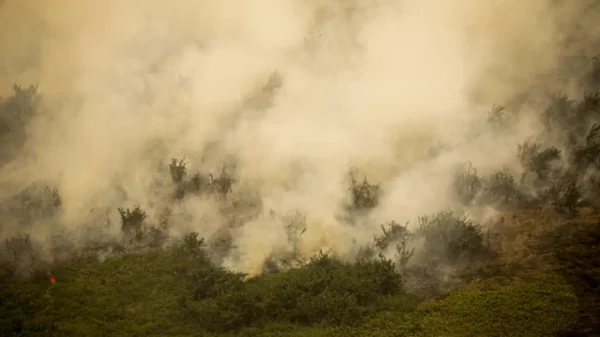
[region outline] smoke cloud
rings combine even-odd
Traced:
[[[13,83],[38,83],[45,109],[29,126],[25,152],[0,170],[1,197],[7,198],[21,186],[44,180],[59,188],[63,209],[53,229],[76,229],[86,222],[91,210],[140,204],[154,220],[166,206],[161,203],[166,192],[158,167],[173,157],[186,157],[190,168],[217,172],[223,163],[234,162],[236,181],[234,196],[251,190],[261,202],[263,214],[232,231],[233,251],[222,261],[229,268],[257,274],[266,258],[285,249],[286,233],[280,219],[267,214],[307,213],[306,231],[299,249],[305,254],[328,248],[345,257],[356,253],[357,245],[370,240],[385,220],[414,221],[418,216],[457,205],[447,188],[456,166],[470,160],[482,173],[493,171],[514,160],[515,145],[533,132],[536,122],[527,116],[528,105],[512,107],[522,113],[515,128],[498,136],[484,121],[492,104],[508,104],[534,87],[578,93],[577,72],[566,74],[555,71],[571,54],[591,54],[585,42],[598,37],[584,1],[559,2],[550,0],[531,1],[403,0],[351,1],[247,0],[195,1],[131,0],[127,1],[5,0],[0,6],[0,92],[7,93]],[[196,198],[172,207],[172,235],[192,229],[209,238],[227,222],[215,201]],[[347,224],[339,217],[348,198],[348,169],[355,168],[384,189],[380,206],[358,224]],[[429,151],[440,142],[450,149],[433,158]],[[109,215],[119,222],[116,210]],[[588,35],[573,38],[581,30]],[[14,235],[15,227],[2,235]]]

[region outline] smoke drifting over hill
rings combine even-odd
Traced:
[[[170,210],[170,234],[177,235],[193,229],[209,239],[228,225],[234,247],[222,261],[229,268],[258,274],[267,258],[287,249],[287,231],[280,216],[295,211],[306,213],[306,228],[298,248],[306,257],[321,249],[330,249],[342,256],[354,256],[360,244],[370,241],[382,223],[392,220],[414,222],[418,216],[449,208],[462,208],[449,188],[457,166],[469,161],[484,175],[505,167],[520,171],[515,158],[516,145],[538,131],[537,121],[529,112],[537,102],[520,100],[521,95],[560,91],[580,96],[580,68],[564,70],[563,63],[577,64],[570,55],[593,55],[589,42],[600,36],[585,2],[529,1],[506,0],[490,2],[427,0],[392,1],[278,0],[167,1],[155,0],[106,1],[38,0],[6,0],[0,4],[0,88],[7,96],[12,83],[38,83],[43,107],[27,127],[27,139],[19,154],[4,162],[0,172],[0,198],[7,200],[33,183],[46,182],[60,191],[61,211],[53,220],[32,224],[31,234],[39,243],[60,229],[76,230],[95,216],[89,211],[109,209],[114,226],[107,232],[119,233],[117,207],[140,205],[149,213],[149,221],[158,222],[165,209]],[[233,226],[228,212],[220,201],[197,196],[169,205],[168,164],[171,157],[187,158],[189,171],[219,172],[225,163],[236,179],[230,199],[259,202],[262,215],[242,220],[242,226]],[[380,203],[372,212],[351,222],[344,220],[344,204],[348,202],[348,172],[352,168],[383,188]],[[493,104],[507,105],[518,120],[509,130],[494,131],[486,120]],[[19,225],[5,221],[1,235],[7,238],[24,230]],[[477,220],[485,221],[490,209],[468,209]],[[431,151],[441,143],[444,149],[434,156]]]

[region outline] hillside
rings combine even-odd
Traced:
[[[518,2],[317,0],[184,1],[173,4],[160,0],[86,2],[57,0],[51,6],[38,0],[0,0],[0,90],[9,89],[0,96],[0,336],[174,336],[539,337],[600,336],[600,7],[595,0]]]
[[[177,248],[109,258],[102,262],[77,262],[54,269],[56,284],[51,284],[45,274],[28,283],[4,283],[2,287],[2,329],[5,336],[218,336],[236,333],[245,336],[430,336],[593,336],[598,334],[600,264],[597,257],[600,240],[600,227],[597,221],[598,213],[583,214],[576,218],[564,218],[550,210],[539,214],[515,213],[515,222],[506,226],[529,225],[503,232],[500,239],[508,253],[476,264],[464,271],[460,285],[449,294],[436,298],[422,298],[401,289],[402,279],[384,262],[343,265],[323,255],[301,269],[265,275],[242,284],[239,276],[208,265],[194,236]],[[555,219],[548,228],[539,222],[540,218]]]

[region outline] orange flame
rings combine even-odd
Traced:
[[[50,276],[49,280],[51,284],[55,284],[56,282],[56,280],[55,276]]]

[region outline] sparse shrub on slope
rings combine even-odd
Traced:
[[[519,189],[514,177],[511,173],[502,171],[497,171],[483,181],[483,194],[486,202],[489,202],[493,204],[498,204],[507,205],[519,201],[520,197]]]
[[[550,96],[550,103],[542,115],[546,127],[552,131],[562,131],[567,127],[571,128],[573,120],[576,115],[575,112],[576,102],[568,97],[569,96],[565,94],[556,93]]]
[[[210,180],[210,191],[222,199],[226,199],[232,191],[232,187],[235,182],[234,177],[224,168],[222,168],[221,172],[216,176],[211,173],[209,174]]]
[[[0,270],[0,276],[5,277],[10,277],[22,281],[30,280],[36,274],[36,263],[39,256],[31,240],[29,235],[18,235],[5,240],[4,244],[3,251],[0,251],[0,262],[2,266],[2,270]]]
[[[3,213],[16,221],[21,228],[27,228],[37,221],[50,218],[56,215],[60,210],[62,203],[60,195],[57,189],[45,184],[33,184],[6,201],[1,205]]]
[[[573,174],[567,174],[552,182],[551,186],[546,190],[545,194],[548,202],[560,213],[564,213],[572,215],[577,214],[577,207],[582,196],[581,188],[577,182],[577,177]]]
[[[588,132],[583,145],[576,146],[572,155],[573,164],[581,173],[586,169],[592,167],[596,169],[600,168],[600,124],[593,124]]]
[[[554,172],[554,168],[553,164],[561,158],[561,151],[554,147],[543,148],[542,144],[526,141],[526,142],[518,146],[518,158],[525,171],[521,181],[527,180],[529,175],[533,175],[534,182],[542,182],[551,177]]]
[[[600,89],[600,56],[594,56],[592,60],[592,68],[588,76],[589,79],[589,83],[592,88],[595,88]]]
[[[474,200],[480,191],[482,186],[481,180],[478,175],[476,170],[469,161],[459,172],[457,172],[452,183],[452,190],[454,193],[464,205],[470,205]]]
[[[306,213],[297,211],[284,215],[281,219],[283,223],[289,247],[286,251],[275,251],[265,262],[263,268],[263,273],[269,273],[282,271],[302,265],[305,261],[305,258],[299,254],[299,246],[301,239],[307,228],[306,217]]]
[[[203,192],[207,192],[209,189],[210,183],[207,177],[203,176],[199,173],[189,176],[185,159],[175,159],[174,157],[169,165],[169,170],[171,175],[171,179],[175,187],[174,195],[173,195],[176,200],[181,200],[187,195],[191,194],[194,195],[198,195]]]
[[[37,84],[24,88],[16,84],[12,86],[13,91],[13,95],[6,98],[0,98],[0,139],[3,143],[2,149],[4,150],[12,145],[21,145],[25,138],[25,129],[27,124],[35,114],[39,104],[40,98],[37,92]]]
[[[137,205],[132,209],[126,209],[120,208],[118,209],[121,219],[121,229],[126,239],[130,243],[138,242],[143,239],[145,227],[146,226],[145,221],[147,218],[147,213]]]
[[[351,214],[361,214],[366,213],[378,206],[381,195],[381,187],[377,184],[370,184],[366,177],[365,177],[362,182],[359,182],[351,175],[349,188],[351,199],[351,204],[346,207]]]

